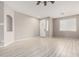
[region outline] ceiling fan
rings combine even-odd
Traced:
[[[52,3],[53,5],[55,2],[56,1],[37,1],[37,4],[35,5],[38,5],[43,2],[44,4],[44,6],[46,6],[48,2]]]

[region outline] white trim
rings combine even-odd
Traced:
[[[12,41],[10,42],[4,43],[4,47],[5,47],[15,42],[16,41]]]
[[[26,38],[21,39],[17,39],[14,41],[19,41],[26,40],[38,38],[40,37],[28,37]]]

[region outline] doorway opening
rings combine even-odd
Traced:
[[[40,37],[48,37],[49,26],[48,23],[49,25],[48,19],[41,19],[40,22]]]

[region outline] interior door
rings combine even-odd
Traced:
[[[40,36],[43,37],[47,37],[48,35],[48,19],[43,19],[41,20],[40,21]]]

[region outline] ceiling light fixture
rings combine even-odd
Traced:
[[[37,4],[35,5],[38,5],[42,2],[44,3],[44,6],[46,6],[48,2],[52,3],[53,5],[55,2],[56,1],[37,1]]]

